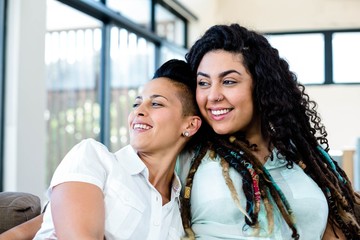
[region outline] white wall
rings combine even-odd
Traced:
[[[5,68],[6,74],[5,109],[4,176],[4,191],[20,191],[32,193],[41,197],[44,195],[45,183],[45,125],[44,116],[46,95],[45,82],[44,48],[45,38],[45,18],[46,8],[45,1],[41,0],[33,0],[29,1],[19,0],[12,0],[8,2],[8,20],[6,45],[6,64]]]
[[[191,10],[200,19],[194,22],[190,28],[190,43],[192,43],[211,25],[216,24],[236,22],[250,28],[263,32],[295,31],[306,30],[345,29],[346,28],[360,28],[360,1],[356,0],[304,0],[298,1],[278,0],[197,0],[178,0],[185,6]]]
[[[357,142],[357,140],[360,136],[360,84],[358,85],[342,85],[320,86],[308,86],[306,89],[312,99],[316,101],[318,105],[318,110],[328,133],[328,139],[332,150],[344,150],[355,149]]]
[[[218,14],[221,16],[220,21],[238,21],[251,27],[256,28],[262,31],[285,31],[318,29],[332,29],[337,28],[360,27],[360,2],[356,0],[305,0],[299,1],[277,0],[270,1],[264,0],[256,0],[252,1],[248,0],[218,0]]]

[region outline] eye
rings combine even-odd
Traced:
[[[203,80],[198,80],[198,84],[197,82],[198,86],[202,87],[206,87],[210,85],[211,84],[207,81]]]
[[[135,108],[139,107],[142,102],[140,99],[135,99],[135,101],[132,105],[133,108]]]
[[[137,108],[139,105],[139,103],[135,103],[131,106],[134,108]]]
[[[223,82],[224,85],[232,85],[236,83],[236,81],[232,79],[224,79]]]
[[[161,107],[164,105],[158,102],[152,102],[152,106],[155,107]]]

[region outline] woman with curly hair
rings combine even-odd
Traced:
[[[359,239],[360,227],[355,215],[355,209],[360,201],[359,195],[354,191],[345,173],[328,154],[329,146],[326,131],[316,110],[316,103],[310,99],[303,85],[298,82],[294,73],[290,71],[288,63],[280,57],[277,50],[271,46],[264,36],[236,24],[229,25],[216,25],[207,30],[203,36],[197,40],[186,55],[186,59],[196,75],[196,99],[202,115],[207,124],[200,135],[203,140],[196,150],[194,155],[183,168],[186,176],[182,210],[183,223],[189,239],[305,239]]]

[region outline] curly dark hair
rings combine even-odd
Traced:
[[[286,158],[288,168],[292,168],[294,163],[298,164],[320,187],[328,201],[330,222],[341,229],[348,239],[356,239],[360,234],[360,227],[354,216],[354,203],[359,204],[360,198],[358,194],[354,192],[350,182],[345,173],[328,154],[329,148],[327,133],[319,115],[316,110],[317,104],[309,98],[304,86],[298,82],[295,74],[290,71],[288,63],[279,56],[278,50],[272,47],[263,35],[236,24],[229,25],[216,25],[208,29],[202,37],[196,41],[185,57],[193,72],[196,72],[201,61],[205,54],[212,51],[223,50],[233,53],[242,55],[243,63],[253,79],[253,95],[255,110],[260,115],[262,135],[269,140],[268,148],[270,152],[272,147],[276,148],[280,154]],[[260,195],[266,207],[269,196],[275,201],[289,227],[293,230],[293,238],[299,238],[296,228],[291,216],[293,212],[288,204],[286,198],[261,163],[251,152],[251,144],[245,138],[243,133],[239,132],[231,136],[215,134],[209,126],[206,131],[210,132],[202,143],[188,176],[185,189],[184,206],[182,213],[184,225],[188,233],[191,232],[190,223],[190,192],[194,175],[207,149],[212,150],[240,173],[247,183],[251,182],[253,186],[248,186],[243,183],[243,188],[248,204],[247,209],[250,219],[245,218],[247,224],[256,228],[258,208],[251,209],[249,204],[257,206]],[[251,164],[252,170],[246,168],[244,164]]]

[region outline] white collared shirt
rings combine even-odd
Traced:
[[[52,179],[48,193],[51,194],[51,189],[55,186],[61,183],[71,181],[78,181],[90,183],[99,187],[104,192],[105,210],[105,236],[107,240],[133,239],[162,240],[180,239],[184,234],[179,208],[179,195],[181,187],[180,181],[176,174],[173,182],[170,202],[162,206],[162,198],[160,193],[152,186],[148,180],[149,174],[147,168],[130,145],[126,146],[115,153],[110,153],[104,145],[91,139],[87,139],[75,146],[64,158],[56,170]],[[48,206],[44,216],[44,221],[41,228],[34,239],[57,239],[52,221],[51,212],[51,207]]]

